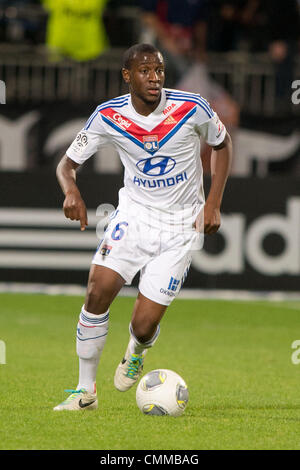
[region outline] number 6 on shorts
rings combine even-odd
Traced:
[[[118,240],[122,240],[120,239],[124,236],[125,232],[121,227],[121,225],[129,226],[128,225],[128,223],[124,221],[125,222],[119,222],[115,227],[111,235],[111,237],[112,239],[117,241]]]

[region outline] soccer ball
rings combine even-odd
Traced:
[[[139,382],[136,392],[136,401],[139,408],[145,415],[170,415],[176,417],[181,415],[185,410],[189,397],[187,385],[183,379],[175,372],[167,369],[158,369],[147,373]]]

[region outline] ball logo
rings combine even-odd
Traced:
[[[160,176],[168,173],[174,169],[176,162],[173,158],[169,157],[151,157],[153,158],[148,158],[140,160],[136,165],[141,172],[147,175],[152,176]]]

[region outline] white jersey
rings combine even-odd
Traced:
[[[82,164],[98,150],[100,146],[110,143],[116,147],[125,169],[124,176],[124,185],[119,194],[120,204],[133,202],[157,214],[157,219],[170,221],[170,213],[184,214],[194,216],[204,203],[203,174],[200,153],[200,136],[211,146],[216,146],[223,142],[227,131],[206,100],[199,95],[171,89],[163,89],[158,107],[148,116],[140,115],[134,108],[129,94],[118,97],[98,106],[66,152],[67,156],[77,163]]]

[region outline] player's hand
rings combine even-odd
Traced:
[[[217,232],[220,226],[221,222],[220,209],[214,205],[209,203],[204,204],[204,208],[198,215],[194,224],[196,231],[206,234],[213,234]]]
[[[81,197],[79,192],[71,192],[66,194],[63,206],[64,213],[66,217],[72,220],[79,220],[80,222],[81,231],[85,230],[85,229],[88,224],[87,211],[85,203]]]
[[[207,202],[206,203],[204,207],[204,234],[213,234],[217,232],[221,224],[221,221],[220,208],[214,205]]]

